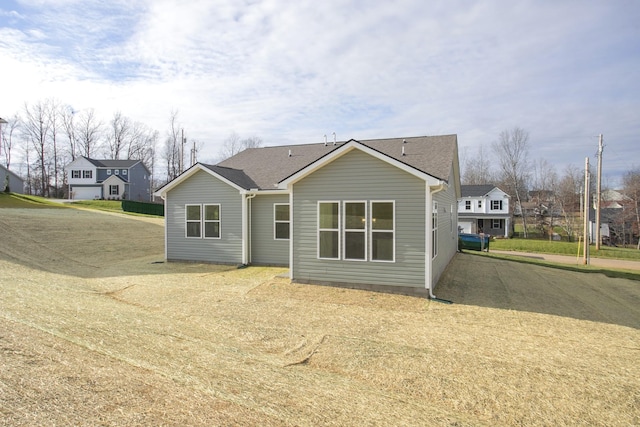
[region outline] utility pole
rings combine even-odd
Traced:
[[[583,249],[583,264],[589,264],[589,212],[590,208],[589,193],[590,176],[589,171],[589,159],[587,156],[585,159],[585,171],[584,194],[584,212],[583,235]]]
[[[597,188],[596,211],[596,226],[595,249],[600,251],[601,239],[601,224],[601,188],[602,166],[603,140],[603,135],[600,133],[599,138],[598,154],[597,177]]]

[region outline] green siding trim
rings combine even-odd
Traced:
[[[179,185],[168,192],[165,200],[166,208],[166,223],[167,259],[172,260],[199,261],[217,263],[240,264],[242,260],[242,197],[237,190],[219,180],[205,172],[199,171]],[[185,237],[185,208],[186,204],[220,204],[221,239],[197,239]]]
[[[309,282],[328,282],[425,288],[425,224],[426,182],[395,167],[358,150],[353,150],[293,185],[293,263],[292,276],[293,280]],[[395,201],[395,262],[350,261],[338,260],[322,260],[317,258],[317,202],[324,201],[367,201],[368,205],[370,201]]]

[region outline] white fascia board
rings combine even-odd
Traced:
[[[247,190],[230,181],[224,177],[207,168],[201,164],[197,163],[175,179],[159,189],[153,195],[164,198],[167,192],[174,188],[192,176],[199,171],[203,171],[223,182],[242,193],[246,192]]]
[[[293,184],[297,182],[342,156],[350,152],[355,149],[359,150],[376,158],[392,165],[402,170],[427,182],[429,186],[434,186],[438,185],[443,181],[425,173],[420,171],[410,166],[358,142],[359,141],[352,140],[302,169],[279,183],[278,188],[283,189],[287,189]]]

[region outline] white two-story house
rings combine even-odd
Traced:
[[[461,197],[458,201],[458,223],[460,232],[465,233],[482,233],[489,234],[493,236],[508,237],[511,226],[510,221],[509,201],[510,197],[503,191],[493,185],[461,185]]]
[[[69,198],[79,200],[105,199],[120,200],[124,199],[147,202],[151,200],[151,179],[149,169],[139,160],[98,160],[85,157],[79,157],[64,167],[69,191]]]

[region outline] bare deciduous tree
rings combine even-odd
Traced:
[[[182,138],[180,126],[178,123],[178,111],[172,111],[170,117],[169,128],[167,132],[167,136],[164,149],[163,156],[166,162],[167,181],[171,181],[181,173],[180,169],[181,163],[180,159],[181,153]]]
[[[632,170],[625,173],[623,177],[623,181],[624,195],[628,198],[624,203],[624,208],[627,218],[630,219],[632,224],[631,235],[639,236],[637,245],[637,249],[640,250],[640,168],[637,167]]]
[[[30,106],[25,102],[24,109],[24,118],[22,126],[23,131],[23,135],[26,140],[27,144],[26,150],[28,151],[30,146],[34,148],[37,157],[35,167],[39,174],[37,183],[29,183],[30,188],[35,185],[39,190],[40,196],[47,196],[49,187],[48,183],[49,179],[47,175],[47,161],[50,154],[49,139],[49,133],[51,129],[51,124],[49,120],[49,108],[47,103],[42,100]]]
[[[122,113],[118,111],[114,115],[109,124],[110,126],[109,132],[107,138],[107,143],[109,150],[110,159],[119,160],[121,153],[128,151],[128,148],[131,144],[132,133],[132,128],[130,120],[128,117],[122,115]]]
[[[99,151],[103,135],[103,124],[97,117],[93,108],[84,110],[77,113],[75,132],[77,136],[78,147],[80,154],[90,158]]]
[[[258,148],[262,146],[262,139],[256,136],[251,137],[243,139],[234,131],[226,138],[221,149],[219,153],[221,159],[223,160],[233,156],[246,149],[253,148]]]
[[[494,182],[494,175],[491,169],[491,165],[489,157],[485,155],[485,150],[482,145],[477,148],[477,154],[466,158],[464,162],[464,171],[462,179],[462,185],[480,185],[489,184]]]
[[[526,200],[527,186],[529,175],[529,170],[528,147],[529,135],[527,131],[518,127],[514,127],[513,129],[500,132],[499,141],[493,145],[498,156],[500,168],[501,178],[505,191],[515,199],[517,204],[521,208],[523,224],[523,236],[527,239],[527,228],[526,213],[523,207],[522,202]]]
[[[558,182],[557,187],[555,191],[556,195],[556,199],[562,219],[561,225],[571,240],[574,235],[579,221],[581,199],[580,194],[582,186],[582,172],[575,165],[568,165],[566,168],[562,177]]]
[[[19,134],[21,120],[18,114],[15,114],[12,118],[6,119],[7,123],[2,125],[1,129],[2,135],[1,134],[2,146],[0,149],[4,156],[5,162],[4,162],[7,169],[10,169],[11,163],[11,157],[12,149],[14,145],[14,138]]]

